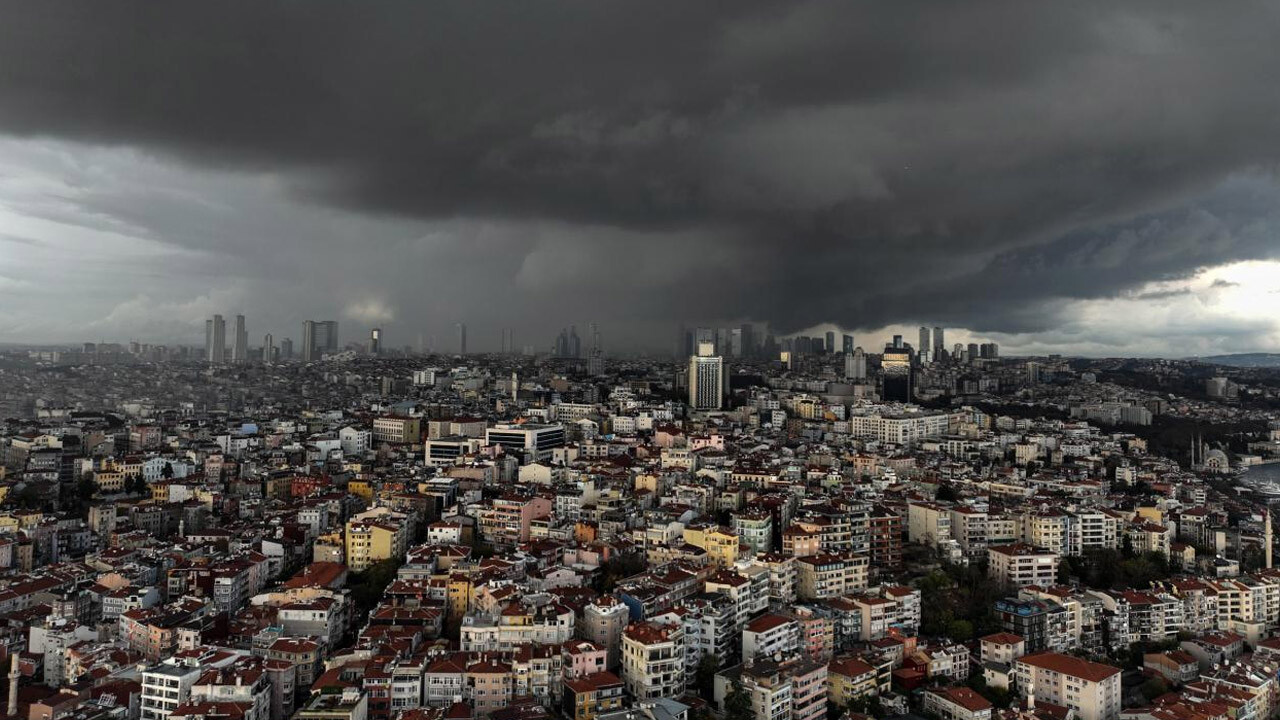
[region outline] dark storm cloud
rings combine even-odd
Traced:
[[[605,2],[363,3],[0,2],[0,133],[142,148],[204,167],[281,173],[295,196],[317,204],[420,222],[487,221],[541,228],[527,237],[507,230],[501,266],[529,301],[520,306],[532,315],[592,303],[598,313],[626,321],[753,317],[787,330],[825,321],[860,327],[927,320],[1001,331],[1037,330],[1055,324],[1053,300],[1114,295],[1143,281],[1182,276],[1207,264],[1274,254],[1273,227],[1235,175],[1266,173],[1280,151],[1280,95],[1271,77],[1280,60],[1273,3],[1135,2],[823,2],[771,3]],[[217,232],[182,231],[182,217],[137,217],[147,202],[124,195],[102,201],[102,217],[149,227],[165,241],[207,249],[220,243]],[[483,254],[459,249],[457,275],[481,283]],[[418,290],[409,272],[381,279],[405,296]],[[394,242],[374,237],[370,244],[392,253]],[[280,241],[282,254],[299,252],[299,243]],[[252,252],[271,254],[269,235]],[[681,263],[705,270],[685,278]]]

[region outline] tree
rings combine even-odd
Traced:
[[[174,474],[174,470],[171,462],[166,461],[166,462],[161,471],[161,475],[164,479],[168,480],[173,478]]]
[[[1169,692],[1169,686],[1163,677],[1159,676],[1153,676],[1145,681],[1140,685],[1139,690],[1149,703],[1157,698]]]
[[[699,662],[695,672],[695,685],[700,696],[704,699],[709,701],[713,700],[714,692],[714,678],[720,667],[720,658],[712,653],[705,653]]]
[[[753,715],[751,699],[749,695],[743,687],[739,678],[734,678],[730,692],[726,695],[725,702],[724,720],[753,720]]]
[[[940,483],[935,496],[935,500],[942,502],[954,502],[959,500],[958,492],[948,483]]]
[[[397,559],[387,559],[374,564],[362,571],[351,575],[348,583],[355,606],[361,613],[366,613],[373,609],[382,599],[385,589],[394,580],[401,561]]]

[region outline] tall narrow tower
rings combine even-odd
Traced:
[[[1264,551],[1265,567],[1270,570],[1273,566],[1273,530],[1271,509],[1269,505],[1264,508],[1265,517],[1264,526]]]
[[[7,714],[11,717],[16,716],[17,712],[18,691],[19,679],[18,655],[15,651],[11,656],[11,660],[9,674],[9,691],[7,707]]]

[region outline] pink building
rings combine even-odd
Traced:
[[[607,670],[608,654],[607,649],[589,641],[584,640],[567,643],[563,647],[564,657],[564,674],[566,678],[581,678]]]

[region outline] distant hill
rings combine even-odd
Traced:
[[[1208,363],[1236,367],[1280,367],[1280,353],[1242,353],[1238,354],[1221,355],[1200,357],[1195,359]]]

